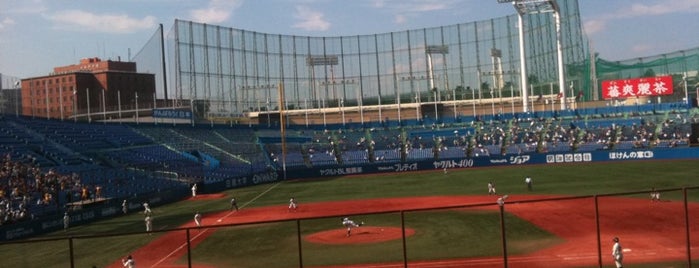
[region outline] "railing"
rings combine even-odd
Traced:
[[[338,210],[327,209],[322,216],[302,216],[282,209],[280,218],[250,222],[167,229],[154,231],[157,235],[149,246],[134,251],[139,267],[170,267],[180,258],[186,259],[187,267],[194,267],[201,262],[229,258],[245,263],[244,255],[230,253],[238,247],[257,247],[282,253],[269,260],[256,260],[254,267],[363,266],[378,262],[384,267],[525,267],[601,267],[613,264],[611,256],[612,237],[620,237],[625,250],[625,262],[633,264],[670,263],[691,266],[699,256],[691,250],[699,241],[693,232],[699,229],[699,221],[689,216],[699,214],[699,204],[688,201],[688,197],[699,194],[698,187],[691,187],[569,197],[557,196],[542,197],[538,195],[462,197],[434,203],[439,206],[424,206],[436,197],[421,198],[411,201],[407,198],[393,200],[401,204],[383,209],[372,209],[372,200],[361,201],[367,206],[366,211],[344,208]],[[128,240],[145,233],[132,232],[115,234],[87,235],[2,243],[0,249],[6,250],[13,245],[29,243],[34,248],[55,244],[68,246],[68,254],[61,258],[46,256],[62,267],[89,267],[90,261],[102,258],[92,254],[90,247],[108,241]],[[377,228],[398,228],[400,234],[392,241],[351,248],[313,245],[308,236],[331,229],[344,240],[344,228],[337,224],[340,216],[366,220],[368,224],[354,230],[356,237],[377,235]],[[215,231],[225,231],[223,235],[231,235],[235,245],[223,248],[212,256],[200,257],[203,253],[193,249]],[[433,225],[424,219],[442,217],[451,224],[456,216],[458,225]],[[665,198],[656,201],[646,198],[653,192],[662,193]],[[224,212],[218,216],[236,218],[236,214]],[[529,236],[531,232],[547,233],[551,236]],[[490,235],[475,234],[484,226]],[[525,229],[531,223],[544,231]],[[263,229],[279,225],[283,231]],[[484,224],[476,219],[487,213]],[[421,235],[409,236],[416,227]],[[263,228],[261,232],[239,227]],[[376,251],[374,254],[361,254],[362,250]],[[483,247],[491,247],[490,251],[478,251]],[[308,203],[307,209],[320,209]],[[470,231],[474,237],[463,236]],[[272,238],[259,237],[268,233]],[[361,228],[374,228],[363,232]],[[266,208],[249,208],[258,211]]]

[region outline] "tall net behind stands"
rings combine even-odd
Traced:
[[[155,74],[156,92],[156,99],[165,99],[165,90],[163,66],[163,55],[162,53],[163,43],[161,39],[162,31],[162,26],[156,30],[142,48],[129,60],[137,63],[137,71],[143,73],[150,73]]]
[[[167,37],[171,84],[178,96],[195,103],[194,115],[216,117],[245,115],[254,118],[276,120],[269,125],[279,124],[274,117],[279,111],[277,85],[284,86],[285,110],[297,119],[288,120],[289,124],[336,123],[421,119],[420,113],[432,113],[428,118],[455,117],[459,112],[454,107],[461,103],[507,98],[514,97],[521,98],[519,71],[519,56],[516,15],[443,26],[394,32],[347,36],[319,37],[272,34],[177,19]],[[555,24],[550,14],[527,14],[525,27],[527,47],[526,54],[529,74],[540,83],[547,83],[544,94],[549,94],[548,82],[557,81]],[[560,0],[563,33],[564,62],[581,62],[588,54],[579,13],[578,0]],[[501,64],[495,67],[495,57]]]
[[[596,86],[599,90],[588,92],[601,92],[601,85],[602,81],[619,79],[643,77],[650,77],[664,75],[671,75],[673,78],[674,94],[670,96],[663,96],[663,102],[681,102],[685,97],[685,74],[688,91],[686,93],[690,99],[697,98],[695,88],[699,85],[699,47],[686,50],[677,51],[665,54],[619,61],[611,61],[600,58],[595,58],[595,67],[591,66],[589,57],[583,62],[579,64],[572,64],[567,67],[569,74],[574,77],[582,77],[583,88],[592,88],[596,85],[593,81],[597,81]],[[595,100],[602,98],[598,95],[588,95],[586,91],[585,96],[580,96],[585,100]]]

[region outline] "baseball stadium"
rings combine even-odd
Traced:
[[[699,172],[699,107],[699,47],[622,61],[606,61],[594,53],[583,30],[577,0],[497,0],[513,6],[512,15],[454,25],[351,36],[301,36],[259,32],[177,19],[170,26],[161,25],[133,58],[138,68],[154,75],[154,92],[100,92],[72,88],[65,110],[52,108],[47,87],[34,91],[35,79],[25,79],[14,102],[17,106],[0,116],[0,149],[3,159],[0,181],[0,262],[2,267],[130,267],[129,258],[139,267],[253,268],[257,267],[372,268],[413,267],[617,267],[614,261],[633,267],[690,267],[699,265],[699,183],[693,180]]]

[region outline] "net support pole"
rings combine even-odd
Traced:
[[[401,211],[400,214],[401,221],[402,243],[403,257],[404,267],[407,268],[408,266],[407,247],[406,235],[405,228],[405,215],[404,211]]]
[[[191,245],[191,237],[190,228],[187,228],[185,231],[186,238],[187,256],[188,267],[192,267],[192,258],[191,254],[192,250]]]
[[[557,61],[558,71],[559,93],[561,97],[560,109],[563,111],[567,109],[565,86],[564,68],[563,61],[563,56],[561,36],[561,28],[560,13],[556,8],[553,12],[553,16],[555,21],[556,41]]]
[[[286,157],[287,153],[286,142],[286,136],[285,131],[286,127],[284,113],[285,115],[285,106],[284,91],[283,84],[280,83],[278,86],[279,102],[280,129],[282,146],[282,165],[283,179],[285,180],[287,179],[286,166]]]
[[[690,235],[690,231],[689,212],[688,207],[687,190],[688,189],[684,188],[682,189],[683,193],[683,203],[684,207],[685,225],[686,244],[687,262],[688,266],[686,267],[692,267],[691,245]]]
[[[74,246],[73,237],[71,237],[68,239],[69,245],[69,249],[70,263],[70,267],[73,268],[75,267],[75,263]]]
[[[528,87],[527,82],[526,59],[525,51],[524,32],[523,14],[518,11],[518,25],[519,45],[520,67],[520,83],[522,90],[522,97],[523,101],[522,103],[523,107],[522,108],[524,113],[529,112],[529,109],[527,100],[529,97],[526,90]]]
[[[594,197],[595,218],[596,225],[597,245],[598,263],[598,267],[602,268],[602,262],[601,241],[600,227],[599,206],[599,202],[598,197],[596,194]]]
[[[165,47],[163,24],[159,24],[160,40],[160,50],[162,67],[162,77],[163,87],[164,101],[167,102],[168,98],[167,76],[166,62]]]
[[[508,268],[508,255],[507,251],[506,232],[505,214],[504,211],[504,203],[499,205],[500,217],[502,242],[503,262],[505,268]]]
[[[302,268],[303,268],[303,260],[302,241],[300,218],[296,220],[297,243],[298,247],[298,251],[299,267]]]

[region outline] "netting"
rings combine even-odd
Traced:
[[[514,97],[520,102],[525,90],[532,97],[546,95],[551,96],[560,91],[556,45],[556,23],[550,12],[523,15],[525,50],[528,87],[524,90],[520,84],[520,58],[517,15],[459,24],[397,32],[350,36],[317,37],[270,34],[181,20],[176,20],[168,32],[164,47],[160,39],[162,26],[134,58],[140,71],[156,73],[157,99],[166,98],[195,106],[198,117],[206,114],[227,116],[280,110],[281,94],[287,111],[298,110],[355,107],[411,104],[417,107],[426,102],[479,100],[477,102]],[[563,54],[566,97],[577,97],[577,101],[601,100],[600,85],[603,80],[669,75],[673,77],[675,95],[663,97],[664,102],[679,101],[695,96],[699,66],[699,48],[616,62],[597,58],[590,52],[587,39],[582,29],[578,0],[560,0],[561,42]],[[167,85],[163,69],[163,60],[167,65]]]
[[[150,73],[155,74],[156,94],[157,99],[165,99],[165,91],[164,76],[162,58],[162,46],[161,37],[162,27],[159,27],[140,50],[129,60],[135,62],[137,66],[137,71],[141,73]]]
[[[673,52],[661,55],[639,58],[621,61],[610,61],[599,58],[595,58],[595,66],[590,65],[589,57],[583,62],[576,64],[572,64],[567,67],[569,77],[578,77],[582,82],[582,88],[586,89],[585,94],[585,100],[596,100],[601,99],[600,93],[601,82],[605,80],[610,80],[645,77],[651,77],[663,75],[670,75],[673,77],[674,95],[663,97],[667,102],[672,101],[681,101],[688,96],[689,98],[696,97],[695,89],[699,80],[697,70],[699,70],[699,48],[692,48],[692,49]]]
[[[483,99],[523,96],[519,68],[520,55],[517,14],[481,21],[388,33],[381,33],[353,36],[314,37],[270,34],[181,20],[177,20],[168,36],[169,66],[173,73],[171,86],[179,98],[195,102],[205,101],[211,112],[245,113],[278,110],[280,94],[284,94],[286,110],[398,104]],[[534,77],[538,84],[557,82],[556,27],[552,13],[534,13],[524,15],[526,51],[528,77]],[[565,62],[582,62],[588,53],[582,32],[577,0],[560,1],[563,56]],[[284,92],[280,93],[276,85],[283,85]]]

